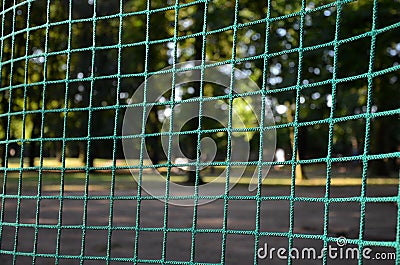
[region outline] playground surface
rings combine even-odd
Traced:
[[[87,203],[87,220],[85,233],[84,264],[107,264],[106,261],[95,257],[106,257],[109,248],[110,264],[133,264],[133,262],[120,262],[134,257],[137,200],[132,199],[137,193],[137,188],[116,190],[112,217],[113,232],[108,243],[110,208],[109,192],[95,189],[89,191]],[[60,200],[56,199],[60,192],[43,190],[39,213],[39,224],[44,226],[38,227],[36,253],[53,254],[57,252],[60,257],[59,264],[68,265],[80,264],[82,240],[82,224],[84,209],[83,191],[66,191],[63,198],[62,225],[60,236],[60,248],[56,250]],[[239,234],[226,233],[225,264],[253,264],[255,236],[247,233],[256,229],[256,213],[257,209],[255,200],[228,200],[227,231],[245,231]],[[213,264],[220,263],[223,237],[222,229],[224,224],[224,199],[219,200],[197,207],[196,228],[201,231],[195,234],[194,261]],[[140,228],[159,228],[155,231],[140,231],[138,239],[138,257],[141,261],[162,259],[164,232],[164,218],[165,204],[157,200],[142,200],[140,210]],[[190,261],[192,245],[193,207],[183,207],[168,205],[167,225],[172,231],[167,233],[165,259],[175,261]],[[260,231],[269,232],[277,236],[259,236],[259,248],[267,244],[269,248],[288,248],[288,238],[280,235],[289,231],[290,223],[290,200],[278,200],[262,201],[260,209]],[[363,239],[368,241],[391,242],[396,241],[397,205],[394,201],[385,203],[367,202],[365,210],[365,226]],[[349,240],[359,238],[360,222],[360,202],[331,202],[329,209],[329,223],[328,236],[337,237],[342,236]],[[293,233],[297,235],[323,235],[324,202],[310,201],[294,201],[294,212]],[[15,231],[17,199],[7,198],[4,205],[4,223],[1,250],[14,251]],[[19,226],[17,253],[30,253],[34,252],[35,226]],[[37,199],[21,199],[19,224],[35,224]],[[397,197],[398,189],[397,185],[367,185],[366,197]],[[332,186],[330,193],[330,198],[351,198],[360,196],[361,186]],[[325,186],[297,186],[294,195],[299,198],[323,198],[325,194]],[[262,186],[262,196],[290,196],[290,186]],[[318,251],[323,248],[323,240],[294,238],[293,246],[300,249],[312,247]],[[237,185],[229,195],[252,196],[256,192],[249,192],[246,185]],[[277,258],[275,253],[274,259],[259,259],[259,264],[287,264],[288,261]],[[357,259],[328,259],[328,264],[358,264]],[[32,263],[32,257],[21,255],[16,258],[16,264],[24,265]],[[297,259],[292,264],[323,264],[321,259],[309,260]],[[36,264],[55,264],[55,258],[36,257]],[[364,264],[394,264],[395,260],[364,260]],[[13,255],[1,254],[0,264],[12,264]],[[372,247],[373,252],[395,252],[394,248]],[[215,231],[214,233],[201,233],[206,230]],[[347,247],[356,247],[347,243]],[[37,194],[32,191],[30,195]]]

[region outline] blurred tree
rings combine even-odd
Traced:
[[[175,20],[177,37],[203,32],[205,3],[198,3],[175,9],[156,10],[174,5],[174,1],[151,1],[150,8],[156,12],[131,14],[120,18],[114,14],[145,11],[147,7],[145,1],[125,1],[120,11],[119,1],[98,0],[94,11],[94,1],[73,1],[71,19],[82,19],[73,23],[69,33],[69,22],[45,27],[47,1],[32,1],[29,19],[29,28],[38,27],[29,31],[28,54],[36,57],[25,60],[27,31],[27,3],[7,12],[4,16],[1,58],[0,112],[5,113],[26,110],[35,110],[25,116],[25,133],[21,129],[22,115],[12,115],[8,138],[32,138],[27,147],[31,166],[38,153],[38,139],[43,133],[45,137],[61,137],[64,115],[67,115],[67,137],[79,137],[112,135],[114,127],[114,104],[129,104],[129,98],[144,80],[144,75],[161,69],[173,63],[203,59],[203,34],[190,38],[181,38],[174,44]],[[235,1],[215,0],[207,3],[206,31],[214,33],[206,35],[205,55],[207,60],[220,61],[232,59],[232,51],[243,61],[236,66],[262,87],[270,90],[269,94],[277,124],[283,124],[297,117],[297,122],[324,120],[330,116],[331,108],[335,107],[335,117],[350,116],[366,112],[368,101],[368,78],[371,37],[353,38],[372,29],[372,1],[363,1],[343,4],[339,30],[336,29],[336,6],[305,14],[303,22],[300,16],[286,16],[301,10],[301,2],[290,3],[282,0],[271,1],[270,11],[263,1],[240,0],[236,23],[241,24],[265,18],[268,12],[272,19],[266,31],[266,23],[255,23],[237,28],[234,39]],[[333,155],[354,155],[364,153],[365,119],[355,119],[334,125]],[[372,77],[371,112],[399,109],[399,71]],[[378,154],[396,152],[400,146],[399,125],[394,115],[371,119],[371,153]],[[328,125],[324,123],[298,127],[298,148],[300,159],[325,157],[327,153]],[[400,45],[397,39],[399,28],[393,28],[377,35],[373,71],[386,69],[399,63]],[[383,0],[378,2],[378,21],[376,27],[381,28],[398,22],[399,1]],[[91,148],[87,151],[87,141],[79,141],[79,152],[83,160],[91,167],[96,156],[111,156],[111,150],[100,141],[91,141]],[[50,22],[69,21],[69,4],[65,0],[50,1]],[[151,110],[146,128],[147,133],[157,133],[161,127],[160,113],[166,106],[157,106]],[[157,163],[165,158],[161,151],[160,137],[146,139],[153,162]],[[370,162],[375,173],[385,175],[397,168],[395,160]],[[282,147],[290,154],[291,144],[289,127],[277,130],[278,147]],[[64,107],[66,83],[58,81],[65,80],[67,67],[69,76],[67,100],[69,111],[41,114],[40,109],[60,109]],[[186,140],[189,157],[196,157],[197,134]],[[0,138],[6,139],[8,119],[5,115],[0,120]],[[334,71],[338,79],[353,77],[336,85],[336,93],[333,99],[331,81]],[[184,88],[183,98],[200,96],[200,84],[194,84],[194,94]],[[253,152],[257,153],[259,134],[248,135]],[[52,154],[61,156],[59,143],[45,144]],[[206,85],[204,89],[205,96],[219,95],[219,90]],[[327,2],[319,1],[307,2],[306,9],[311,10]],[[341,41],[336,54],[333,45],[336,30]],[[301,42],[306,47],[321,46],[303,51],[300,61],[298,48]],[[220,149],[224,148],[226,137],[221,135],[216,138]],[[199,125],[196,119],[186,129],[195,130]],[[90,112],[82,109],[90,106],[105,108]],[[68,43],[71,49],[69,65],[66,64]],[[13,6],[13,1],[5,0],[4,9]],[[46,40],[48,52],[60,51],[45,58]],[[217,126],[211,121],[205,120],[203,126]],[[3,144],[0,155],[4,164],[5,149]],[[313,84],[320,81],[322,85],[313,85],[296,90],[300,86]],[[117,122],[121,124],[124,111],[120,111]],[[92,18],[95,10],[98,18],[95,23],[88,18]],[[193,183],[195,175],[190,172],[189,179]],[[263,54],[270,54],[265,65]],[[29,86],[8,89],[25,83]],[[337,59],[336,70],[333,63],[336,55]],[[97,77],[92,82],[84,78]],[[303,24],[303,36],[299,35]],[[13,30],[22,32],[12,35]],[[42,114],[45,122],[42,129]],[[88,133],[89,116],[91,121]]]
[[[47,121],[45,114],[39,112],[40,109],[54,108],[60,100],[60,91],[48,89],[44,95],[44,88],[51,86],[43,82],[44,80],[57,79],[61,80],[65,78],[65,69],[63,69],[64,62],[59,59],[67,57],[64,54],[56,57],[47,57],[47,63],[45,57],[39,55],[44,53],[46,48],[48,52],[54,51],[56,47],[60,48],[66,40],[65,33],[51,29],[46,37],[46,28],[42,27],[39,29],[29,32],[29,39],[27,43],[27,33],[24,32],[10,36],[3,41],[2,61],[11,60],[2,64],[1,79],[1,87],[4,89],[1,94],[1,108],[3,112],[34,111],[30,114],[16,115],[12,117],[9,126],[9,138],[32,139],[27,147],[27,152],[29,156],[29,166],[34,167],[34,159],[39,153],[37,147],[39,142],[38,138],[42,136],[41,131],[46,131],[57,132],[57,124],[60,125],[60,119],[52,120],[53,123],[44,124],[42,129],[42,117]],[[47,10],[46,2],[42,1],[31,2],[31,11],[28,18],[28,5],[22,5],[13,11],[5,14],[10,15],[15,19],[4,19],[4,35],[8,34],[12,32],[26,28],[29,21],[29,27],[41,26],[46,23],[46,16],[39,12],[32,12],[32,10]],[[26,84],[30,85],[7,90],[7,86],[17,86],[16,85]],[[2,119],[2,132],[8,125],[6,119]],[[6,1],[5,7],[8,7],[12,5],[11,1]],[[32,55],[36,56],[26,60],[24,56],[30,56]],[[4,164],[4,150],[3,148],[2,158]],[[54,125],[48,129],[48,125]],[[42,98],[46,99],[45,103]],[[45,107],[48,103],[49,107]],[[25,131],[21,130],[25,127]],[[51,41],[44,41],[51,39]],[[21,142],[20,145],[25,144]]]

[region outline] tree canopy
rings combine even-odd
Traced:
[[[25,2],[13,8],[13,1],[5,0],[1,8],[2,12],[0,112],[1,159],[5,157],[5,139],[18,139],[14,147],[20,152],[24,139],[30,139],[25,145],[25,156],[32,158],[39,155],[39,138],[53,138],[43,143],[45,156],[60,156],[62,138],[78,139],[67,143],[67,156],[78,156],[92,164],[95,157],[111,158],[113,153],[122,158],[122,147],[119,140],[116,151],[107,136],[120,135],[124,109],[118,106],[130,104],[129,99],[148,73],[156,72],[175,63],[202,59],[203,51],[206,60],[229,63],[236,59],[235,66],[246,74],[262,89],[266,90],[273,108],[277,130],[277,147],[283,148],[291,159],[290,126],[283,126],[294,118],[299,125],[298,145],[301,159],[327,157],[329,124],[323,120],[334,118],[332,154],[336,156],[354,156],[364,153],[365,139],[369,139],[371,154],[386,154],[400,151],[399,116],[400,89],[399,70],[400,52],[399,1],[383,0],[378,2],[377,21],[373,21],[373,1],[332,1],[315,0],[302,7],[300,1],[259,1],[241,0],[236,7],[234,1],[179,1],[180,5],[177,9],[173,1],[152,1],[148,8],[145,1],[120,1],[95,0],[70,2],[61,0]],[[146,127],[147,134],[159,132],[166,106],[158,105],[151,110]],[[152,159],[159,161],[165,159],[159,137],[148,137],[147,142]],[[376,171],[385,175],[399,167],[395,159],[373,161]],[[199,96],[200,85],[191,84],[180,88],[182,99]],[[217,159],[223,160],[227,142],[226,135],[220,134],[210,135],[216,140],[219,152]],[[205,84],[204,96],[216,96],[224,94],[224,89]],[[252,146],[252,153],[257,154],[259,134],[244,135]],[[364,114],[369,112],[374,113],[368,132]],[[205,120],[205,129],[220,126],[214,122]],[[93,137],[88,153],[86,137],[89,133]],[[247,120],[249,124],[253,122],[250,115]],[[339,17],[337,4],[341,7]]]

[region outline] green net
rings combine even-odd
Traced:
[[[399,121],[400,23],[398,13],[400,2],[396,0],[368,1],[339,0],[291,1],[208,0],[190,1],[113,1],[1,0],[0,77],[0,152],[2,179],[0,227],[0,264],[256,264],[265,262],[258,254],[266,241],[273,247],[285,246],[287,251],[309,243],[319,249],[327,248],[341,239],[358,250],[358,257],[348,262],[369,263],[361,253],[371,247],[396,254],[390,261],[400,264],[400,221],[398,183],[400,151]],[[175,106],[196,103],[197,119],[180,131],[174,131]],[[185,70],[200,70],[199,84],[178,85],[176,74],[182,70],[174,65],[195,60],[200,63]],[[152,87],[147,86],[151,77],[169,73],[173,75],[167,91],[156,100],[148,100]],[[225,87],[206,85],[205,70],[228,65],[229,86]],[[139,108],[143,116],[136,117],[141,125],[139,133],[127,135],[122,132],[124,116],[128,108]],[[141,180],[153,176],[159,171],[166,179],[160,196],[152,196],[141,188]],[[223,171],[223,193],[207,197],[199,194],[200,183],[212,181]],[[195,168],[186,175],[193,184],[193,195],[170,196],[170,181],[181,182],[187,180],[182,171]],[[266,159],[262,148],[270,143],[262,136],[269,131],[276,131],[276,146],[287,155],[280,159],[277,152],[273,161]],[[219,111],[229,114],[226,126],[207,120],[202,107],[214,101]],[[245,139],[249,146],[249,161],[234,161],[234,134]],[[233,88],[239,78],[234,66],[259,86],[259,90],[236,93]],[[240,103],[245,98],[261,99],[261,120],[256,123]],[[202,140],[205,135],[216,141],[215,160],[203,162],[202,157]],[[332,225],[337,209],[349,209],[343,217],[345,226],[358,215],[357,225],[334,232]],[[368,234],[368,217],[374,214],[388,219],[373,224],[391,223],[374,237]],[[183,147],[190,160],[173,157],[173,137],[182,137]],[[124,162],[123,139],[130,139],[138,151],[132,160]],[[251,192],[243,184],[231,190],[230,183],[239,178],[238,182],[248,185],[254,171],[257,180],[256,189]],[[321,229],[313,230],[313,211],[314,207],[321,210]],[[178,209],[168,201],[191,200],[192,206]],[[139,102],[132,101],[132,94],[144,83],[143,96]],[[237,127],[234,108],[240,109],[246,125]],[[265,121],[267,105],[271,106],[274,124]],[[328,264],[332,258],[324,251],[319,263]],[[298,220],[310,218],[309,223],[299,228]],[[287,257],[279,262],[291,264],[296,258]],[[215,200],[208,206],[200,206],[202,200]],[[245,173],[237,177],[234,170],[241,167]],[[169,123],[165,131],[160,124],[167,119]],[[139,185],[133,181],[131,173],[136,174]],[[284,208],[287,215],[278,214]],[[270,167],[270,175],[263,180]],[[385,184],[377,188],[371,184]]]

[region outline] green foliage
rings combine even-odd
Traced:
[[[157,71],[173,63],[176,54],[175,62],[201,59],[203,35],[191,36],[202,32],[204,23],[204,4],[188,2],[187,6],[176,9],[168,9],[152,12],[147,18],[145,1],[124,1],[121,12],[126,15],[119,17],[120,7],[118,1],[96,1],[96,22],[92,21],[94,6],[91,1],[73,1],[71,16],[75,21],[69,23],[69,7],[66,1],[57,0],[49,3],[49,21],[56,24],[46,28],[46,1],[32,1],[29,16],[29,27],[36,29],[27,32],[27,4],[17,7],[14,21],[10,11],[5,14],[2,44],[0,109],[1,113],[29,110],[69,108],[68,113],[62,112],[45,115],[45,134],[50,137],[60,137],[65,116],[67,120],[67,137],[83,137],[87,135],[89,115],[87,111],[74,111],[88,106],[104,108],[118,104],[129,104],[128,99],[143,81],[143,71]],[[269,94],[274,110],[287,104],[295,111],[296,86],[304,86],[300,92],[299,121],[317,121],[330,117],[331,107],[335,106],[335,118],[365,113],[368,102],[368,81],[366,76],[357,78],[352,77],[368,73],[371,37],[366,35],[372,28],[372,1],[359,1],[343,4],[340,24],[336,23],[337,10],[334,5],[317,11],[312,10],[330,2],[326,1],[307,2],[306,9],[313,11],[306,14],[302,23],[300,13],[292,15],[301,10],[301,2],[271,1],[271,11],[264,2],[244,0],[239,3],[237,22],[240,26],[234,36],[235,2],[215,0],[208,3],[205,55],[207,60],[220,61],[230,60],[234,50],[237,59],[243,60],[237,67],[247,74],[261,87],[273,91]],[[398,70],[373,77],[371,105],[374,112],[398,109],[400,100]],[[350,125],[338,124],[334,129],[334,151],[344,155],[363,151],[365,123],[363,119],[356,119]],[[398,64],[400,51],[398,40],[399,28],[395,27],[377,35],[373,71],[387,69]],[[398,123],[392,120],[374,119],[373,141],[371,147],[373,153],[395,152],[400,144]],[[9,138],[19,138],[24,134],[27,139],[39,137],[41,126],[41,113],[35,112],[25,117],[18,115],[13,118]],[[112,135],[114,128],[114,110],[94,111],[90,134],[94,136]],[[301,129],[302,140],[306,143],[301,153],[306,157],[311,156],[326,143],[326,139],[319,135],[327,133],[325,126],[320,132],[310,125]],[[378,30],[398,22],[399,1],[383,0],[378,3]],[[159,107],[154,107],[146,128],[150,132],[156,132],[160,129]],[[278,130],[278,146],[290,151],[290,146],[287,129]],[[330,81],[334,72],[337,79],[351,78],[351,80],[337,84],[336,101],[332,103],[332,87]],[[254,119],[244,106],[239,107],[248,127],[254,126]],[[288,122],[287,112],[275,111],[276,123],[281,124]],[[169,1],[151,1],[151,9],[164,8],[174,4]],[[112,153],[100,144],[93,143],[92,148],[106,156]],[[0,132],[2,140],[6,137],[7,120],[3,117]],[[206,85],[204,95],[213,96],[219,93]],[[256,22],[266,18],[267,11],[272,19],[267,30],[265,21]],[[255,134],[246,133],[245,138],[257,146],[257,141],[251,141]],[[341,42],[335,52],[334,47],[335,33]],[[300,60],[298,47],[301,43],[305,49]],[[121,126],[123,109],[117,117],[117,123]],[[262,57],[265,53],[269,55],[266,64]],[[5,7],[11,6],[13,1],[5,1]],[[19,34],[9,35],[13,31],[22,30]],[[390,144],[384,143],[384,139],[392,139]],[[300,37],[300,29],[303,22],[303,35]],[[174,34],[181,40],[174,43]],[[25,60],[26,54],[36,56]],[[21,87],[9,90],[9,85]],[[333,64],[336,55],[338,65]],[[46,57],[45,50],[52,54]],[[184,94],[187,98],[196,95]],[[357,146],[357,151],[353,150],[351,146]],[[28,48],[26,39],[29,33]],[[152,146],[159,144],[158,139]]]

